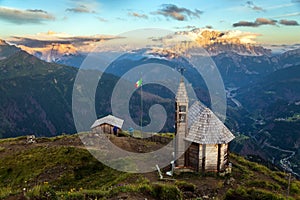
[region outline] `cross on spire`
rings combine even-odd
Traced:
[[[185,70],[186,70],[184,66],[183,68],[182,66],[178,68],[178,70],[181,74],[182,77]]]

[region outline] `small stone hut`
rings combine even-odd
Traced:
[[[91,127],[92,131],[95,132],[101,133],[116,134],[117,134],[118,136],[119,132],[121,132],[124,121],[124,120],[111,115],[109,115],[95,121]]]
[[[194,171],[205,173],[211,171],[216,172],[220,172],[225,170],[228,164],[229,144],[235,137],[211,110],[203,105],[198,100],[188,109],[188,98],[185,86],[183,80],[181,80],[176,97],[176,120],[175,125],[177,137],[175,148],[175,154],[183,154],[175,161],[175,166],[178,168],[188,168]],[[185,152],[186,145],[190,145]]]

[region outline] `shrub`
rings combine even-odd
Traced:
[[[187,191],[194,192],[196,188],[196,186],[194,184],[186,182],[187,181],[176,181],[175,185],[182,191]]]
[[[139,192],[147,195],[151,195],[153,192],[153,188],[148,184],[142,184],[138,186],[138,190]]]
[[[153,187],[153,196],[158,199],[163,200],[178,200],[182,199],[182,194],[180,190],[175,186],[174,185],[160,184],[154,184]]]

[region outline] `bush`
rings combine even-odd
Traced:
[[[165,200],[178,200],[182,199],[182,194],[180,190],[175,186],[174,185],[160,184],[154,184],[153,187],[153,195],[156,199]]]
[[[58,192],[57,195],[62,200],[75,200],[92,199],[100,199],[106,196],[108,196],[108,192],[103,191],[99,190],[84,190],[80,189],[79,191],[74,191],[72,190],[68,192]]]
[[[153,193],[153,188],[148,184],[142,184],[138,186],[138,191],[143,194],[150,195]]]
[[[196,186],[194,184],[186,182],[187,181],[176,181],[175,185],[182,191],[187,191],[194,192],[196,188]]]

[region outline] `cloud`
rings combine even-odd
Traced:
[[[104,35],[82,36],[75,36],[64,33],[58,33],[53,31],[49,31],[45,33],[40,33],[33,35],[29,35],[24,37],[14,36],[8,40],[10,43],[15,44],[22,48],[22,47],[26,47],[26,49],[40,49],[47,48],[55,44],[63,44],[67,45],[71,44],[73,46],[80,52],[89,52],[93,50],[100,43],[106,41],[120,38],[121,37],[110,35]]]
[[[283,15],[275,16],[274,18],[288,17],[299,16],[300,16],[300,12],[296,12],[294,13],[288,13]]]
[[[191,25],[186,25],[188,26],[178,27],[173,27],[176,29],[187,30],[200,29],[198,27]],[[210,25],[207,25],[201,28],[202,29],[211,29],[214,27]]]
[[[148,19],[148,16],[144,14],[142,14],[135,12],[129,12],[128,15],[134,17],[139,18]]]
[[[236,23],[233,24],[233,27],[238,27],[242,26],[251,27],[257,27],[263,25],[276,25],[277,21],[277,20],[268,19],[264,18],[258,18],[254,21],[256,22],[242,21],[240,21]]]
[[[49,31],[45,33],[38,33],[34,35],[30,35],[25,37],[13,36],[11,40],[8,40],[16,44],[20,45],[24,45],[30,47],[42,47],[53,43],[72,44],[76,44],[90,42],[97,42],[114,39],[118,37],[114,36],[99,35],[89,36],[74,36],[64,33],[58,33],[53,31]]]
[[[238,22],[233,24],[233,27],[238,27],[242,26],[251,27],[257,27],[258,25],[254,22],[244,21],[240,21]]]
[[[104,18],[100,17],[96,17],[99,21],[104,22],[108,22],[108,20]]]
[[[257,43],[256,38],[261,35],[256,33],[250,32],[245,32],[238,30],[234,30],[222,31],[204,28],[196,28],[196,29],[185,31],[179,31],[174,33],[176,34],[162,38],[161,39],[162,42],[168,44],[169,42],[173,42],[175,41],[179,44],[177,49],[179,50],[183,50],[195,47],[195,44],[205,47],[205,46],[209,46],[215,44],[255,44]]]
[[[55,20],[55,17],[47,12],[47,11],[36,9],[32,9],[24,10],[0,6],[0,19],[7,21],[11,23],[18,24],[40,24],[44,22],[45,21]]]
[[[282,19],[284,20],[280,20],[279,23],[283,25],[292,26],[298,26],[299,25],[297,21],[293,20],[288,20]]]
[[[75,7],[69,8],[66,9],[67,12],[80,13],[95,13],[95,11],[94,11],[90,8],[84,5],[81,4]]]
[[[288,7],[291,7],[296,5],[296,3],[286,3],[288,4],[284,4],[274,5],[266,8],[267,10],[280,9]]]
[[[265,11],[263,8],[256,5],[251,1],[247,1],[246,4],[247,7],[250,8],[255,11]]]
[[[180,27],[173,27],[176,29],[194,29],[197,27],[192,25],[186,25],[188,26]]]
[[[257,18],[255,22],[257,24],[260,26],[261,25],[276,25],[277,20],[273,20],[264,18]]]
[[[176,19],[174,20],[183,21],[187,21],[188,19],[195,18],[200,18],[200,16],[203,12],[197,9],[193,10],[195,11],[189,10],[191,9],[177,7],[176,5],[170,4],[164,4],[163,3],[162,8],[152,14],[154,14],[161,15],[167,18]]]
[[[43,10],[39,9],[27,9],[27,11],[32,12],[40,13],[44,13],[47,14],[47,12]]]

